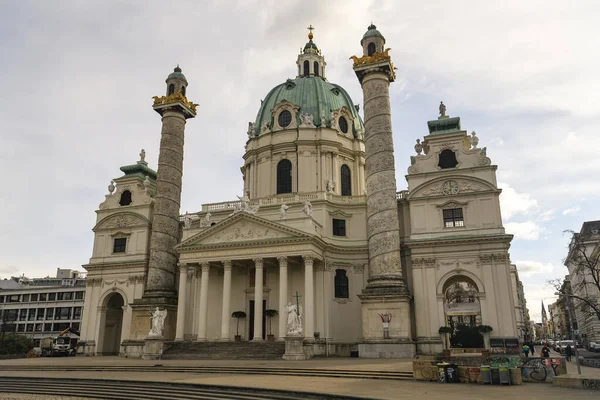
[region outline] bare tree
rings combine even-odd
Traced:
[[[554,279],[549,282],[555,288],[559,295],[570,296],[573,300],[574,307],[587,316],[595,315],[600,320],[600,236],[597,231],[585,232],[577,233],[569,230],[564,232],[571,234],[572,239],[569,245],[569,252],[563,263],[569,268],[571,275],[578,278],[569,282],[565,279]]]

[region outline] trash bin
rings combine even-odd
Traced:
[[[482,382],[482,384],[492,384],[491,371],[490,366],[482,365],[480,368],[480,374]]]
[[[493,385],[498,385],[500,384],[499,367],[492,367],[490,368],[491,372],[491,381]]]
[[[458,370],[458,366],[456,364],[450,363],[446,368],[446,383],[458,383],[460,382]]]
[[[447,370],[446,370],[449,364],[444,362],[437,364],[439,377],[439,382],[442,383],[446,383],[447,381]]]
[[[509,371],[508,368],[509,367],[500,367],[499,370],[499,378],[500,384],[506,384],[510,385],[511,384]]]

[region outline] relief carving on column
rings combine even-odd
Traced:
[[[281,257],[277,257],[278,262],[280,267],[287,267],[288,261],[288,257],[286,256],[279,256]]]
[[[314,261],[314,257],[311,255],[302,255],[303,260],[305,264],[310,264],[312,265]]]
[[[483,264],[489,264],[491,263],[493,259],[493,255],[491,254],[480,254],[479,257],[480,262]]]
[[[144,283],[145,276],[143,275],[134,275],[128,277],[128,284],[140,284]]]
[[[86,281],[86,286],[94,287],[95,286],[100,286],[102,283],[103,279],[101,278],[87,278]]]
[[[232,261],[230,260],[226,260],[221,263],[223,263],[224,271],[231,271],[232,267]]]

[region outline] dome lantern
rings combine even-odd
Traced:
[[[368,56],[372,56],[376,52],[384,52],[385,39],[383,35],[378,31],[375,25],[372,22],[367,31],[363,36],[360,43],[363,48],[363,55]]]
[[[178,64],[172,73],[168,75],[168,76],[165,82],[167,83],[167,90],[166,94],[167,96],[181,92],[183,96],[186,96],[186,89],[188,84],[187,80]]]
[[[309,40],[301,50],[297,60],[298,72],[298,77],[321,77],[325,80],[325,68],[326,64],[317,45],[313,41],[314,36],[312,32],[315,28],[310,25],[307,29],[309,30],[308,38]]]

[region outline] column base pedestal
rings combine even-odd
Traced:
[[[410,302],[410,297],[405,294],[392,294],[383,290],[375,293],[365,290],[359,297],[361,301],[362,313],[362,339],[358,343],[359,357],[372,358],[412,358],[416,353],[416,347],[411,335]],[[385,328],[380,314],[387,314],[392,315],[387,327]]]
[[[302,337],[285,337],[285,352],[282,358],[285,360],[305,360],[309,358],[307,356],[304,352],[303,346],[304,338]]]
[[[161,336],[155,337],[149,337],[145,339],[143,352],[142,359],[147,360],[152,360],[159,359],[162,355],[163,348],[164,346],[165,338]]]

